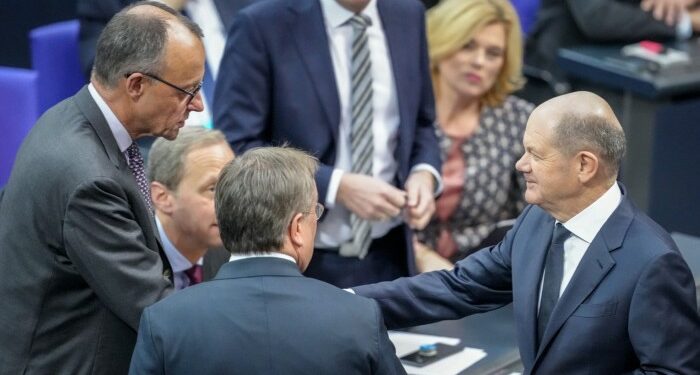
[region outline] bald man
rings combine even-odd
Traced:
[[[138,4],[115,15],[100,36],[91,83],[77,93],[46,112],[32,129],[17,157],[0,206],[0,296],[4,304],[0,311],[0,374],[126,374],[135,343],[140,316],[144,308],[163,298],[172,291],[171,269],[162,253],[151,206],[151,198],[141,156],[134,140],[146,135],[175,139],[191,111],[202,111],[202,102],[198,92],[204,72],[204,50],[199,27],[158,1]]]
[[[462,317],[499,308],[512,302],[514,307],[518,341],[525,374],[700,374],[700,319],[697,311],[693,277],[668,233],[635,207],[616,178],[625,147],[624,133],[608,104],[601,98],[589,92],[576,92],[548,100],[532,112],[524,134],[525,153],[515,165],[527,182],[525,198],[529,204],[500,244],[479,251],[456,264],[453,272],[439,271],[399,280],[353,288],[357,294],[376,299],[382,310],[386,324],[391,329]]]

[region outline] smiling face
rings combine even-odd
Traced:
[[[531,204],[537,205],[558,218],[560,213],[570,211],[577,197],[581,195],[581,186],[578,179],[576,158],[572,156],[567,156],[555,148],[553,144],[553,131],[559,116],[545,111],[536,109],[529,118],[523,139],[525,151],[522,157],[516,162],[516,169],[523,174],[526,182],[525,200]]]
[[[209,248],[222,246],[219,230],[216,219],[214,204],[214,190],[222,168],[232,160],[234,155],[227,143],[218,143],[190,151],[185,158],[182,180],[174,191],[169,192],[172,202],[171,221],[180,238],[190,243]]]
[[[492,23],[487,25],[475,34],[473,38],[457,52],[439,62],[437,67],[439,74],[439,90],[442,95],[453,95],[467,99],[478,99],[491,90],[503,68],[505,60],[506,40],[506,29],[504,23]]]

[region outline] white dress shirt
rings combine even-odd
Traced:
[[[562,225],[573,234],[563,243],[564,252],[564,267],[562,281],[560,288],[560,297],[564,292],[584,255],[591,243],[607,220],[611,216],[618,206],[621,201],[622,197],[621,191],[617,183],[614,183],[605,193],[594,202]],[[540,286],[540,301],[542,285],[544,278],[544,271],[543,273]]]
[[[116,141],[119,148],[126,160],[127,164],[129,163],[129,158],[126,151],[133,142],[133,140],[124,126],[116,116],[108,105],[97,91],[91,82],[88,86],[88,91],[103,115]]]
[[[163,247],[164,251],[173,271],[174,290],[182,290],[190,285],[190,280],[185,272],[194,265],[183,255],[180,252],[169,239],[162,226],[157,216],[156,217],[156,223]],[[203,258],[200,258],[197,262],[198,265],[203,265]]]
[[[348,22],[355,14],[342,7],[334,0],[320,0],[323,14],[340,102],[341,113],[336,150],[336,160],[324,204],[330,209],[323,221],[319,223],[315,245],[319,248],[336,248],[352,239],[352,231],[349,218],[351,213],[344,207],[336,204],[337,193],[343,173],[352,169],[350,138],[351,124],[351,66],[351,47],[353,36],[353,28]],[[374,153],[372,161],[372,176],[393,185],[398,168],[398,163],[394,156],[398,141],[398,132],[400,120],[395,82],[388,47],[375,0],[371,0],[361,13],[371,19],[371,25],[366,30],[370,52],[373,95],[373,115],[372,128]],[[388,221],[373,222],[371,234],[372,238],[380,238],[402,222],[401,216]],[[433,167],[426,164],[414,166],[413,170],[429,170],[440,182],[440,175]]]
[[[230,258],[230,262],[246,259],[253,258],[260,258],[267,257],[284,259],[290,261],[295,264],[297,264],[293,257],[289,256],[289,255],[277,252],[271,252],[267,253],[258,253],[246,255],[232,254]]]

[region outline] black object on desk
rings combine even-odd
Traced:
[[[514,370],[522,370],[515,332],[515,327],[512,304],[499,309],[481,314],[473,315],[456,321],[445,321],[422,326],[414,327],[407,331],[414,333],[460,338],[459,346],[478,348],[486,351],[487,356],[459,374],[462,375],[486,375],[507,374]]]

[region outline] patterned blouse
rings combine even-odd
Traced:
[[[515,163],[523,154],[522,138],[528,117],[534,106],[528,102],[510,95],[500,107],[484,107],[481,111],[478,128],[467,138],[456,138],[445,135],[438,126],[436,130],[444,163],[442,172],[444,185],[443,194],[438,198],[436,214],[426,228],[418,234],[418,239],[437,251],[444,257],[452,259],[463,257],[474,251],[478,245],[493,232],[499,222],[516,217],[525,206],[523,195],[525,184],[522,175],[515,170]]]

